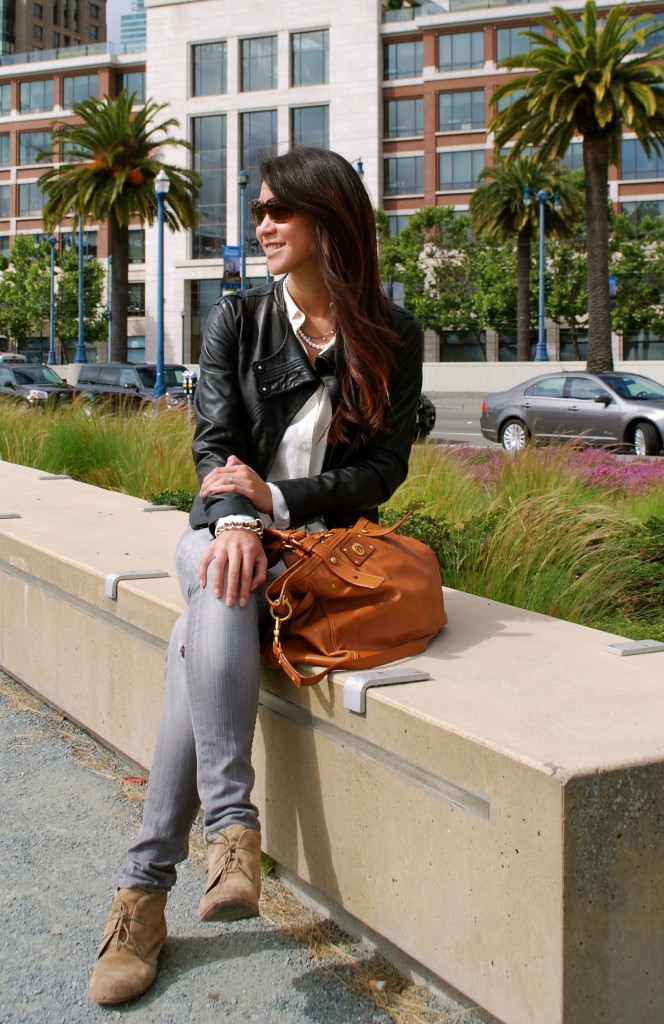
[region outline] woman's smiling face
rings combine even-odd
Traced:
[[[318,261],[315,248],[313,220],[306,214],[294,211],[288,221],[281,223],[274,223],[270,218],[269,213],[265,214],[260,224],[256,226],[256,236],[266,255],[270,274],[275,276],[302,271],[318,270]],[[263,203],[270,199],[275,198],[269,187],[263,182],[259,198]]]

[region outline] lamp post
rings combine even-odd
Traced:
[[[559,212],[561,208],[560,199],[557,192],[551,193],[545,189],[539,189],[535,197],[539,205],[539,283],[538,306],[538,338],[535,355],[535,361],[548,361],[545,330],[545,209],[547,203],[553,201],[554,211]],[[523,197],[525,206],[529,207],[532,202],[532,193],[529,187],[525,187]]]
[[[107,358],[110,363],[112,357],[112,298],[113,276],[113,257],[109,253],[108,260],[108,311],[109,315],[108,326],[107,353]]]
[[[49,318],[49,351],[47,361],[48,365],[56,365],[55,342],[55,248],[57,240],[52,234],[48,239],[50,246],[50,295]]]
[[[165,392],[164,379],[164,230],[164,209],[165,199],[170,187],[169,179],[163,167],[162,167],[155,179],[155,189],[158,206],[158,264],[157,287],[157,335],[156,358],[156,375],[154,392],[155,398],[162,398]]]
[[[76,363],[86,363],[87,359],[84,340],[84,271],[83,248],[83,217],[79,215],[78,224],[78,319],[79,324],[78,339],[74,361]]]
[[[238,180],[240,203],[240,237],[241,259],[241,280],[240,285],[242,290],[247,287],[246,270],[246,190],[249,179],[249,174],[245,169],[238,172]]]

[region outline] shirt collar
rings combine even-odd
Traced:
[[[288,287],[288,276],[283,280],[283,292],[286,308],[287,315],[292,328],[303,349],[308,352],[307,348],[298,335],[298,329],[302,327],[306,318],[304,313],[298,307],[290,294]],[[334,344],[335,340],[334,336],[321,352],[326,351]]]

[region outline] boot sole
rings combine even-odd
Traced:
[[[148,992],[153,986],[156,980],[156,976],[148,986],[140,992],[135,994],[104,999],[100,998],[95,998],[91,992],[89,992],[90,999],[94,1004],[102,1006],[119,1005],[133,1001],[140,998]]]
[[[199,913],[199,917],[201,921],[210,922],[215,922],[224,921],[229,922],[244,919],[254,918],[259,916],[259,911],[256,906],[240,901],[229,901],[211,906],[204,911]]]

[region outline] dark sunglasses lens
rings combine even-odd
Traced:
[[[274,223],[283,223],[289,220],[292,214],[292,210],[273,200],[268,200],[265,204],[256,199],[251,205],[253,217],[256,225],[260,225],[266,213]]]

